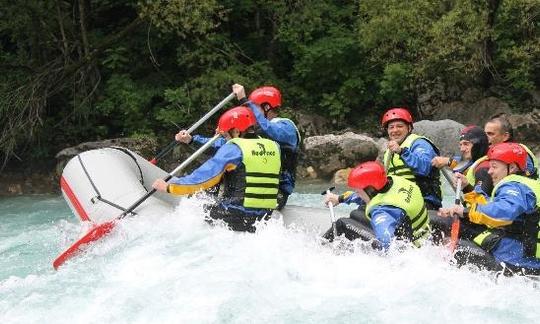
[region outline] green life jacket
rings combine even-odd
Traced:
[[[533,171],[529,170],[525,171],[527,172],[526,176],[529,178],[536,179],[538,179],[538,168],[539,164],[538,160],[533,152],[525,145],[520,143],[519,145],[523,147],[527,153],[529,157],[530,157],[533,164]]]
[[[226,180],[224,197],[242,201],[242,205],[247,208],[268,209],[275,209],[277,203],[277,199],[280,167],[281,167],[279,146],[274,141],[260,138],[254,139],[235,138],[229,141],[239,147],[242,152],[242,165],[230,175]]]
[[[392,183],[390,189],[386,192],[375,195],[366,206],[365,215],[371,219],[370,213],[375,206],[393,206],[401,209],[406,213],[408,225],[412,227],[412,237],[407,238],[416,246],[420,246],[423,240],[430,233],[429,220],[428,215],[420,189],[416,184],[402,177],[396,176],[390,176]]]
[[[487,156],[483,156],[475,161],[468,169],[467,174],[466,172],[466,177],[469,184],[474,187],[476,184],[475,172],[477,167],[483,162],[487,160]]]
[[[433,195],[442,201],[442,195],[440,177],[440,172],[437,168],[433,168],[428,176],[423,176],[415,174],[405,162],[401,158],[399,154],[392,153],[387,149],[384,155],[385,167],[388,175],[394,175],[401,176],[415,183],[420,187],[423,197]],[[418,139],[424,139],[433,147],[437,155],[439,154],[438,148],[426,137],[410,133],[405,139],[399,147],[411,149],[410,148],[414,141]],[[391,158],[389,158],[389,154],[391,154]]]
[[[525,256],[534,257],[540,259],[540,216],[539,212],[540,204],[540,182],[523,176],[513,174],[507,176],[496,185],[492,192],[491,199],[494,199],[498,189],[502,184],[510,182],[517,182],[526,186],[532,190],[536,198],[536,209],[534,213],[522,215],[522,221],[516,221],[509,225],[495,228],[489,228],[474,237],[473,241],[488,252],[492,250],[503,237],[510,237],[518,240],[522,242],[524,246],[524,252]]]

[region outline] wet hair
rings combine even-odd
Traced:
[[[513,142],[514,140],[513,128],[506,114],[507,113],[499,113],[494,115],[489,118],[488,122],[499,123],[501,126],[501,131],[504,133],[508,133],[509,137],[508,142]]]

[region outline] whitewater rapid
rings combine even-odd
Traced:
[[[495,274],[465,268],[457,269],[445,261],[445,248],[430,246],[400,252],[393,250],[386,257],[372,252],[361,242],[324,244],[319,237],[296,228],[287,229],[277,220],[260,225],[256,234],[231,232],[222,226],[210,226],[205,222],[200,200],[184,199],[172,214],[128,218],[121,222],[112,234],[90,246],[85,253],[69,262],[58,271],[53,270],[51,261],[87,230],[74,217],[60,197],[33,198],[26,197],[19,200],[0,199],[0,323],[345,323],[532,323],[537,322],[536,308],[540,303],[540,295],[535,282],[522,278],[495,278]],[[299,194],[291,200],[300,201],[306,197]]]

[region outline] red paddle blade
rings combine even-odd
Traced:
[[[156,165],[157,164],[157,160],[158,159],[154,158],[148,162],[152,163],[150,164]]]
[[[109,221],[94,227],[86,234],[77,241],[70,247],[64,252],[54,260],[53,265],[54,269],[56,270],[69,259],[74,256],[80,251],[82,251],[82,246],[91,242],[96,241],[111,232],[116,224],[114,221]]]
[[[459,237],[460,223],[459,217],[456,217],[453,221],[452,223],[450,237],[450,243],[449,247],[451,253],[454,253],[455,249],[456,249]]]

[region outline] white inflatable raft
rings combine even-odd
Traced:
[[[61,189],[65,199],[75,215],[79,217],[81,221],[88,221],[100,223],[113,219],[150,191],[152,183],[158,178],[164,178],[169,174],[143,158],[139,155],[127,149],[119,147],[113,147],[87,151],[78,155],[70,160],[64,169],[61,179]],[[286,206],[281,212],[275,211],[272,218],[281,218],[286,226],[293,226],[320,234],[330,228],[331,221],[328,209],[293,206]],[[171,213],[182,198],[163,193],[156,192],[133,211],[138,218],[147,215],[164,214]],[[344,211],[336,211],[336,218],[348,216]]]

